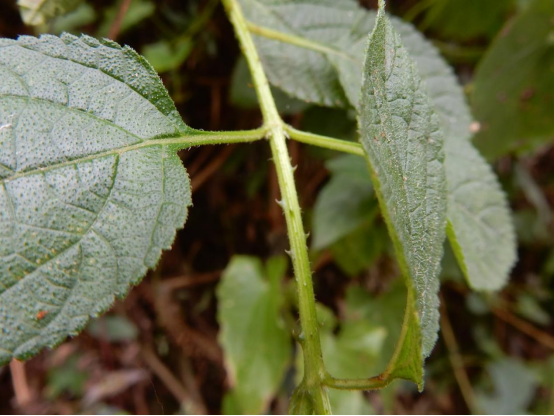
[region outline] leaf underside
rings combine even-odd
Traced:
[[[405,47],[416,63],[421,78],[438,115],[445,138],[446,166],[449,198],[447,215],[450,226],[448,236],[468,281],[475,290],[497,290],[505,284],[516,257],[515,233],[506,198],[493,172],[472,145],[470,128],[472,118],[463,93],[451,69],[439,54],[435,47],[410,25],[396,18],[391,18],[392,25],[399,34]],[[316,2],[309,0],[240,0],[247,18],[256,25],[276,31],[288,36],[313,43],[314,47],[285,38],[278,40],[254,36],[270,81],[294,97],[326,106],[358,106],[364,53],[368,33],[372,31],[375,24],[375,13],[361,8],[355,0],[324,0]],[[327,48],[324,53],[317,46]],[[468,199],[468,191],[473,192]],[[469,159],[473,165],[466,164]]]
[[[24,359],[36,354],[40,349],[57,345],[69,335],[76,335],[86,324],[90,316],[96,316],[110,307],[116,297],[123,297],[131,285],[139,282],[148,269],[156,265],[162,250],[170,247],[177,229],[182,227],[191,201],[189,179],[174,148],[163,144],[163,138],[195,134],[182,121],[159,78],[147,62],[128,47],[123,48],[115,43],[64,34],[61,38],[46,35],[39,39],[25,36],[16,40],[0,39],[0,366],[13,358]]]
[[[380,12],[367,49],[358,118],[361,141],[370,163],[374,185],[395,246],[401,268],[416,301],[422,336],[422,355],[427,356],[435,343],[438,326],[438,277],[443,250],[446,220],[446,182],[444,166],[443,138],[438,118],[424,89],[414,64],[388,19]]]

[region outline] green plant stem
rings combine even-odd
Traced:
[[[380,389],[386,387],[394,380],[389,377],[384,377],[380,375],[380,376],[373,377],[368,379],[340,379],[329,377],[324,381],[324,384],[332,388],[342,390],[371,390]]]
[[[270,130],[264,126],[257,129],[241,131],[198,131],[193,135],[174,138],[162,139],[156,141],[160,143],[173,144],[173,143],[181,148],[188,148],[202,145],[223,144],[246,143],[264,139]],[[155,142],[153,140],[148,142]]]
[[[160,146],[168,146],[176,150],[180,150],[202,145],[228,144],[252,142],[263,139],[267,134],[268,130],[265,126],[257,129],[245,131],[233,131],[229,132],[225,131],[215,132],[194,131],[184,136],[163,138],[147,140],[136,144],[113,149],[69,160],[43,167],[22,171],[0,180],[0,184],[7,180],[12,180],[39,172],[45,172],[67,166],[71,166],[80,163],[112,155],[121,155],[127,152],[149,147]]]
[[[285,126],[285,130],[291,139],[304,143],[328,149],[361,156],[364,156],[364,151],[362,145],[358,143],[341,140],[301,131],[287,125]]]
[[[284,124],[279,115],[264,71],[241,9],[237,0],[222,0],[226,10],[249,66],[260,104],[265,126],[269,129],[268,136],[275,165],[282,198],[280,204],[284,211],[290,244],[290,256],[293,264],[298,292],[299,308],[300,319],[303,332],[300,336],[302,342],[304,361],[304,380],[299,388],[305,389],[312,402],[313,408],[316,414],[330,414],[331,410],[326,388],[323,384],[326,374],[322,357],[312,280],[305,235],[293,172],[287,147]]]

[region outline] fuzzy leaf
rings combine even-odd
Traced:
[[[255,42],[268,77],[271,83],[295,97],[306,101],[328,106],[342,107],[349,104],[336,70],[327,54],[315,50],[256,35]],[[333,42],[341,37],[344,29],[350,27],[359,8],[354,1],[319,0],[315,2],[311,0],[276,0],[240,0],[244,14],[249,21],[261,27],[270,29],[279,33],[318,43],[327,48],[333,53],[342,54],[333,47]]]
[[[168,138],[196,134],[181,119],[159,78],[147,62],[131,49],[108,41],[101,42],[86,36],[66,36],[20,37],[18,41],[0,38],[0,365],[14,358],[22,359],[32,356],[44,347],[52,347],[81,331],[91,316],[96,316],[106,310],[116,297],[123,297],[131,285],[139,282],[148,269],[156,265],[162,250],[170,247],[177,229],[183,226],[191,200],[188,176]]]
[[[410,305],[415,306],[417,313],[415,321],[421,328],[421,345],[414,348],[413,343],[419,340],[413,336],[413,318],[410,318],[409,335],[400,355],[403,359],[407,347],[412,353],[420,349],[420,355],[428,356],[436,340],[438,328],[438,277],[443,250],[446,220],[446,180],[444,166],[443,136],[439,124],[439,120],[427,95],[413,62],[387,17],[380,10],[375,28],[371,35],[365,61],[359,112],[359,129],[363,146],[373,173],[372,177],[381,208],[394,243],[398,259],[409,290],[409,298],[415,299],[415,304],[408,302],[408,315]],[[413,379],[420,384],[421,380]]]
[[[422,80],[438,114],[445,139],[446,158],[445,162],[448,186],[448,236],[461,267],[470,285],[478,290],[497,290],[505,284],[516,258],[515,234],[506,198],[494,173],[470,142],[472,118],[463,93],[450,68],[432,45],[413,26],[393,17],[391,21],[394,28],[401,36],[403,44],[416,63]],[[310,0],[278,1],[266,0],[242,0],[248,18],[257,26],[270,29],[281,34],[279,41],[256,35],[257,44],[270,81],[293,96],[330,106],[342,105],[342,96],[346,96],[350,105],[358,106],[364,52],[368,33],[374,29],[375,13],[359,7],[354,0],[333,1],[328,0],[315,3]],[[321,83],[327,79],[338,80],[344,92],[338,93],[332,83]],[[318,96],[308,96],[303,89],[314,88],[316,80],[319,84],[317,90]],[[299,15],[311,17],[299,19]]]

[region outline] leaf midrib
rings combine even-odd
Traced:
[[[360,60],[333,47],[332,48],[328,46],[304,37],[295,30],[286,20],[282,15],[272,8],[261,2],[256,2],[261,8],[266,10],[271,15],[272,15],[291,31],[288,33],[262,26],[257,25],[249,20],[246,19],[248,26],[258,27],[268,32],[280,33],[291,41],[290,43],[283,39],[276,39],[276,40],[295,46],[325,54],[333,53],[344,59],[350,59],[360,65],[363,65]],[[296,43],[292,42],[295,37],[299,39],[303,42]],[[316,47],[312,48],[308,47],[309,42]],[[262,35],[258,34],[259,35],[268,38],[270,38]]]
[[[65,106],[65,105],[37,97],[31,97],[12,94],[0,94],[0,100],[4,97],[24,100],[29,101],[43,102],[53,106],[64,108],[65,110],[85,115],[89,117],[97,122],[109,125],[118,129],[137,139],[140,143],[127,146],[116,147],[105,151],[98,152],[68,160],[62,162],[58,162],[41,167],[37,167],[27,170],[17,172],[13,175],[0,179],[0,183],[5,183],[20,177],[26,176],[41,172],[45,172],[62,167],[76,164],[99,158],[117,154],[120,155],[128,151],[136,150],[141,148],[160,145],[185,144],[187,138],[191,138],[205,136],[201,133],[170,136],[157,136],[146,140],[110,121],[96,116],[84,110],[78,108]],[[190,145],[195,145],[191,141]]]

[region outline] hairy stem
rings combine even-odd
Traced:
[[[246,143],[263,139],[268,133],[269,129],[266,127],[261,127],[257,129],[241,131],[197,131],[197,134],[186,136],[173,138],[163,139],[165,144],[173,144],[181,149],[203,145],[223,144]]]
[[[202,145],[228,144],[253,142],[264,138],[267,134],[268,130],[265,126],[261,128],[245,131],[233,131],[229,132],[223,131],[215,132],[193,131],[183,136],[159,138],[146,140],[133,145],[125,145],[121,147],[108,150],[52,164],[46,167],[42,167],[21,171],[13,174],[6,178],[0,179],[0,184],[7,180],[11,180],[41,172],[43,173],[66,166],[71,166],[80,163],[112,155],[121,155],[127,152],[134,151],[143,148],[158,146],[166,146],[175,150],[180,150]]]
[[[342,390],[371,390],[380,389],[385,387],[389,385],[394,379],[380,376],[376,376],[368,379],[339,379],[330,377],[325,380],[325,385],[332,388]]]
[[[290,254],[294,269],[298,291],[299,313],[303,333],[301,335],[304,358],[304,379],[300,387],[306,390],[311,401],[316,414],[330,414],[331,410],[326,388],[323,384],[326,374],[323,363],[312,281],[305,235],[293,172],[287,147],[284,124],[279,115],[264,71],[241,9],[237,0],[222,0],[226,10],[249,66],[262,111],[265,125],[269,130],[268,136],[277,173],[282,198],[280,204],[284,211],[290,244]]]
[[[360,156],[364,156],[364,151],[362,145],[358,143],[341,140],[301,131],[287,125],[285,129],[290,138],[297,141],[311,145]]]

